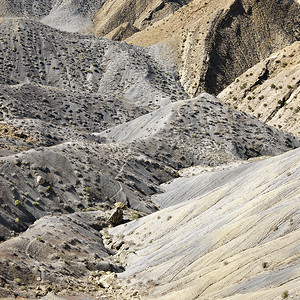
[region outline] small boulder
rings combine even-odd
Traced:
[[[114,226],[120,225],[123,219],[123,212],[124,204],[120,202],[117,202],[115,205],[115,207],[112,212],[109,218],[109,222]]]
[[[43,185],[46,181],[44,177],[43,179],[43,177],[39,175],[39,176],[36,177],[36,181],[37,185]]]

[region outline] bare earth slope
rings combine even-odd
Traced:
[[[168,105],[156,111],[98,134],[79,133],[72,136],[67,127],[49,125],[43,141],[39,142],[42,137],[37,135],[30,145],[32,150],[15,153],[19,149],[13,142],[17,137],[11,136],[11,141],[4,135],[3,139],[13,152],[2,157],[0,166],[1,182],[0,195],[3,206],[0,210],[1,221],[0,232],[3,240],[11,235],[10,230],[23,231],[35,220],[52,212],[64,213],[89,209],[94,210],[102,203],[110,207],[118,200],[130,207],[148,213],[156,209],[149,197],[160,190],[158,185],[177,176],[180,169],[199,164],[211,166],[262,155],[275,155],[299,146],[299,141],[292,136],[269,127],[253,118],[231,109],[229,105],[222,105],[215,97],[205,94],[192,100],[187,100]],[[21,124],[21,117],[20,124],[33,126],[27,130],[40,132],[41,124],[33,119],[25,119]]]
[[[299,24],[300,6],[297,1],[279,1],[269,0],[265,1],[245,0],[228,0],[224,1],[214,0],[207,1],[195,0],[177,11],[173,14],[159,21],[142,31],[137,33],[126,39],[129,43],[146,46],[155,45],[164,45],[163,49],[167,56],[172,55],[177,62],[182,84],[189,95],[196,95],[204,91],[216,94],[220,92],[238,76],[254,65],[274,52],[286,46],[299,39]]]
[[[101,93],[101,96],[117,96],[123,100],[153,107],[184,98],[185,94],[182,88],[176,79],[176,74],[169,74],[154,60],[150,57],[144,49],[95,37],[68,33],[56,30],[37,22],[21,19],[7,19],[0,24],[0,50],[1,56],[0,81],[12,85],[23,83],[32,83],[79,91]]]
[[[91,24],[94,13],[103,5],[104,1],[90,0],[73,0],[69,1],[65,0],[61,1],[55,0],[47,0],[49,1],[41,0],[38,1],[34,0],[14,0],[10,1],[6,0],[0,0],[0,17],[7,17],[11,18],[18,17],[38,20],[45,24],[55,28],[70,32],[77,32],[82,31],[88,27]]]
[[[161,139],[167,139],[166,143],[175,143],[171,149],[182,151],[182,161],[186,164],[191,158],[193,164],[218,164],[224,162],[228,162],[236,158],[247,158],[255,156],[271,154],[275,155],[279,153],[275,151],[276,144],[281,145],[297,145],[297,141],[291,136],[284,137],[279,131],[273,131],[273,129],[242,113],[238,112],[226,105],[224,105],[214,97],[208,94],[203,94],[193,99],[172,103],[152,113],[140,117],[132,121],[128,122],[107,130],[98,135],[114,142],[129,142],[142,139],[146,141],[153,139],[157,140],[156,144],[158,145],[162,143]]]
[[[299,1],[212,0],[174,1],[109,0],[105,1],[59,0],[42,1],[28,0],[0,1],[0,299],[83,300],[122,300],[148,298],[165,299],[279,299],[288,293],[297,300],[299,283],[299,155],[299,139],[291,134],[281,131],[277,119],[287,120],[285,129],[298,133],[297,113],[298,76]],[[270,109],[253,116],[243,112],[244,97],[260,97],[267,88],[270,79],[271,91],[265,94]],[[206,90],[216,95],[239,75],[259,61],[255,75],[246,73],[239,79],[246,83],[241,96],[233,83],[221,101],[210,94],[200,92]],[[131,43],[151,46],[147,48],[85,34],[89,31],[118,40],[125,39]],[[279,99],[275,108],[272,98],[276,92]],[[274,57],[264,58],[287,45]],[[277,128],[272,127],[257,118],[276,124]],[[253,112],[259,104],[253,98]]]
[[[230,103],[232,106],[257,117],[268,124],[275,126],[283,130],[288,131],[296,135],[300,135],[300,120],[299,116],[300,112],[300,53],[300,42],[296,42],[289,46],[278,51],[248,70],[218,95],[218,98],[227,103]]]
[[[143,29],[147,28],[156,22],[172,14],[178,9],[190,1],[168,1],[154,0],[140,1],[134,0],[128,1],[119,0],[115,1],[107,1],[95,15],[93,19],[93,25],[87,30],[96,35],[109,37],[118,40],[123,40],[129,36]],[[124,28],[123,31],[119,29]]]
[[[281,295],[285,290],[298,300],[300,279],[299,264],[300,212],[299,199],[299,150],[295,150],[279,156],[232,169],[211,174],[204,174],[186,179],[178,179],[166,194],[160,195],[160,202],[168,201],[168,205],[179,203],[137,221],[108,230],[115,242],[124,237],[125,245],[130,243],[132,253],[126,257],[126,271],[119,276],[129,279],[138,286],[147,286],[148,298],[155,299],[281,299]],[[205,188],[208,181],[215,182],[209,188]],[[175,198],[169,197],[172,191]],[[195,195],[190,197],[191,190]]]

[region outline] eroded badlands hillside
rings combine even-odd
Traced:
[[[217,172],[210,171],[198,174],[194,169],[194,175],[177,179],[173,183],[163,186],[167,191],[154,200],[167,208],[136,221],[108,230],[112,237],[112,245],[123,239],[124,245],[130,245],[131,252],[119,251],[119,256],[126,261],[126,270],[119,276],[134,283],[136,287],[146,287],[147,299],[284,299],[284,293],[289,294],[291,299],[299,299],[299,285],[300,281],[299,260],[300,217],[299,212],[299,149],[275,157]]]
[[[299,60],[298,41],[299,3],[295,1],[194,1],[190,2],[128,1],[6,1],[0,2],[0,217],[0,298],[11,299],[184,299],[280,299],[284,296],[299,297],[299,254],[297,242],[299,238],[299,139],[292,134],[299,134],[298,110],[299,96],[298,68]],[[216,94],[233,81],[217,98],[201,91],[206,90]],[[113,41],[94,34],[128,42]]]
[[[161,20],[126,39],[129,43],[146,46],[155,45],[167,56],[172,55],[176,58],[182,84],[189,95],[196,95],[204,91],[216,94],[220,92],[237,77],[248,69],[274,52],[290,44],[294,41],[299,40],[300,8],[298,1],[279,1],[233,0],[223,1],[213,0],[209,1],[195,0],[178,10],[173,14]]]
[[[258,118],[271,125],[299,136],[300,120],[299,116],[300,110],[300,63],[299,59],[300,55],[299,51],[300,43],[296,42],[291,45],[282,49],[278,52],[274,53],[268,58],[248,70],[218,95],[218,98],[231,105],[235,108],[246,112]]]
[[[0,17],[9,18],[27,18],[36,20],[55,28],[70,32],[77,32],[86,29],[92,22],[92,18],[95,12],[103,5],[104,1],[90,0],[86,1],[78,0],[63,1],[55,0],[38,0],[40,1],[32,0],[13,0],[11,1],[5,0],[0,1]]]

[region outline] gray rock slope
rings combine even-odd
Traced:
[[[186,95],[177,80],[175,74],[166,73],[161,65],[154,60],[141,48],[90,36],[62,32],[34,21],[23,19],[4,19],[0,24],[0,59],[1,63],[0,76],[1,82],[13,85],[25,83],[38,84],[77,91],[92,92],[97,92],[104,96],[116,96],[123,100],[143,105],[154,107],[184,98]]]
[[[105,293],[125,299],[140,297],[125,286],[120,289],[115,273],[122,271],[122,257],[115,256],[106,248],[109,237],[98,231],[108,226],[109,214],[117,201],[124,204],[124,223],[158,210],[158,205],[163,206],[178,203],[178,211],[182,208],[181,200],[190,201],[203,192],[209,193],[211,186],[217,189],[221,183],[230,185],[227,179],[211,177],[217,184],[200,187],[210,179],[199,179],[199,189],[184,183],[191,190],[181,197],[174,196],[171,200],[151,197],[164,191],[161,184],[178,177],[180,169],[198,165],[211,167],[234,161],[240,161],[263,155],[277,155],[299,146],[299,141],[294,137],[233,109],[207,94],[188,100],[175,72],[166,69],[142,48],[95,37],[59,31],[36,21],[69,5],[84,7],[92,1],[81,5],[79,1],[45,2],[45,12],[34,10],[35,2],[2,2],[11,14],[11,18],[2,18],[0,24],[0,241],[0,296],[33,298],[45,295],[51,291],[58,292],[64,289],[93,293],[103,289],[98,298]],[[212,220],[211,227],[218,229],[220,224],[229,223],[220,240],[231,234],[229,229],[237,200],[227,198],[228,212],[220,222]],[[159,226],[164,221],[188,232],[188,227],[172,222],[178,220],[169,207],[171,215],[157,214],[161,219],[155,226]],[[215,218],[207,213],[201,216],[202,210],[188,208],[181,211],[194,216],[194,221],[201,223],[203,219]],[[250,167],[235,172],[244,176],[245,191],[255,191],[255,186],[249,186],[253,177],[247,177],[244,172],[256,173]],[[181,262],[197,259],[208,249],[204,246],[195,254],[192,249],[186,260],[176,257]],[[132,262],[123,277],[135,273],[136,269],[142,270],[146,265]],[[113,244],[113,249],[129,250],[131,245],[122,245],[122,240]],[[164,284],[174,284],[162,281],[162,290],[153,291],[154,297],[168,291]],[[242,202],[236,207],[247,207],[248,193],[240,197]],[[246,217],[251,221],[259,219],[254,208]],[[18,13],[28,11],[29,20],[13,13],[15,8]],[[267,180],[273,174],[261,165]],[[230,172],[224,174],[236,182],[239,178]],[[241,246],[236,249],[232,246],[234,255],[247,247]],[[239,241],[245,236],[239,231],[234,235]],[[282,193],[293,203],[293,190],[290,194]],[[286,176],[290,179],[294,178],[293,167]],[[99,281],[99,275],[109,277],[106,282]],[[271,203],[259,216],[268,214]],[[159,250],[152,258],[161,261]],[[289,152],[291,160],[299,152]],[[207,205],[214,202],[213,197],[207,199]],[[21,4],[26,6],[26,10],[18,9]],[[175,248],[174,255],[179,255],[179,248]],[[198,293],[191,284],[191,293]],[[274,205],[270,210],[275,212],[278,206]],[[151,271],[149,277],[159,274]],[[289,206],[294,216],[293,206]],[[168,263],[172,264],[172,254]],[[195,226],[188,222],[186,226]],[[150,256],[147,261],[153,263]],[[34,291],[37,279],[39,283]]]
[[[266,59],[260,62],[248,70],[238,78],[218,95],[219,99],[230,104],[234,107],[259,118],[266,123],[275,127],[276,126],[295,135],[300,135],[299,115],[300,111],[300,59],[300,42],[298,41],[288,46],[273,54]]]
[[[87,212],[72,214],[65,216],[49,216],[42,218],[34,224],[23,234],[10,240],[0,244],[0,250],[1,254],[0,263],[1,274],[0,281],[1,282],[0,291],[1,296],[9,296],[13,295],[12,290],[18,290],[19,286],[26,286],[26,290],[32,290],[27,294],[28,300],[43,295],[43,291],[37,287],[42,286],[48,282],[52,282],[52,288],[55,292],[55,285],[65,286],[79,284],[84,276],[89,272],[98,270],[119,272],[124,269],[117,263],[110,259],[112,252],[105,248],[98,230],[103,226],[105,217],[103,212],[96,212],[98,213]],[[91,219],[91,223],[98,224],[97,230],[89,226]],[[2,288],[5,284],[10,286],[10,290]]]
[[[10,1],[2,0],[0,3],[1,12],[0,17],[25,17],[29,19],[34,19],[58,29],[70,32],[76,32],[84,30],[87,26],[91,24],[92,18],[95,12],[103,5],[104,1],[88,0],[89,1],[75,0],[51,0],[47,1],[43,0],[35,1],[37,0],[14,0]]]
[[[1,237],[6,240],[14,231],[23,231],[35,220],[52,212],[63,213],[85,210],[97,210],[100,204],[111,208],[115,202],[121,201],[128,207],[148,213],[157,209],[150,199],[150,196],[160,191],[160,184],[178,176],[178,170],[195,165],[204,165],[211,166],[262,155],[275,155],[298,146],[299,141],[292,136],[267,126],[259,121],[233,109],[228,105],[224,105],[207,93],[194,99],[182,101],[168,105],[156,111],[98,134],[73,136],[73,140],[58,142],[52,146],[46,147],[42,145],[38,146],[33,141],[31,150],[14,153],[2,157],[0,167],[1,180],[0,195]],[[45,136],[55,137],[55,128],[49,126]]]
[[[287,291],[293,298],[298,299],[300,278],[299,265],[300,212],[299,195],[299,181],[300,177],[299,160],[299,149],[278,156],[225,171],[211,174],[204,174],[189,178],[176,180],[167,193],[160,195],[160,203],[166,202],[169,207],[139,220],[108,230],[115,240],[124,239],[125,244],[131,245],[131,252],[125,256],[126,270],[120,276],[147,290],[148,298],[155,299],[281,299],[282,292]],[[119,254],[125,258],[122,249]]]
[[[168,152],[172,154],[172,158],[177,156],[173,153],[178,151],[183,153],[181,159],[183,163],[178,167],[181,168],[189,164],[217,164],[235,159],[246,158],[261,155],[275,155],[280,153],[285,147],[289,145],[293,147],[298,145],[297,139],[288,134],[281,132],[270,127],[266,127],[265,124],[259,121],[233,109],[231,107],[220,102],[214,97],[208,94],[203,94],[193,99],[172,103],[156,111],[140,117],[134,120],[109,129],[99,134],[93,135],[104,138],[108,141],[119,142],[129,142],[143,140],[147,143],[155,138],[157,147],[160,143],[163,151],[163,143],[171,146]],[[281,146],[276,150],[276,144]],[[192,162],[184,162],[192,159]]]

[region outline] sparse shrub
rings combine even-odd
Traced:
[[[285,290],[281,295],[282,299],[284,299],[288,298],[289,294],[287,290]]]
[[[133,220],[137,220],[139,217],[137,213],[133,213],[135,214],[131,214],[133,215],[131,216]]]
[[[19,206],[21,203],[19,200],[15,200],[15,206]]]
[[[36,239],[37,241],[42,242],[43,242],[43,240],[41,236],[37,236]]]

